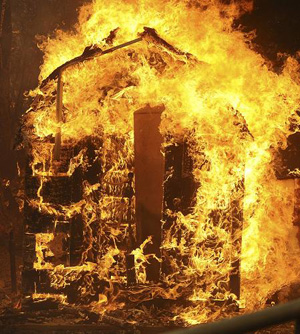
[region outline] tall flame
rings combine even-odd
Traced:
[[[169,283],[174,280],[167,291],[153,288],[152,294],[175,299],[183,293],[179,290],[192,286],[191,301],[200,301],[211,297],[215,282],[225,277],[231,270],[230,261],[240,257],[242,278],[242,296],[249,310],[262,305],[270,295],[282,287],[298,280],[300,262],[297,229],[292,223],[294,206],[294,181],[278,181],[274,168],[275,154],[281,148],[285,148],[287,138],[292,132],[290,122],[300,123],[297,114],[300,101],[300,90],[297,62],[290,56],[281,74],[274,73],[267,62],[251,48],[251,38],[232,28],[233,19],[252,8],[252,1],[244,1],[239,4],[223,4],[218,0],[192,1],[137,1],[95,0],[80,9],[78,22],[73,32],[56,31],[56,38],[44,40],[40,46],[45,54],[40,76],[40,82],[50,75],[57,67],[83,53],[83,46],[93,45],[105,49],[133,40],[147,27],[155,29],[159,36],[182,53],[173,52],[148,37],[137,44],[68,68],[63,72],[64,90],[64,122],[60,125],[63,143],[76,143],[88,136],[98,136],[104,139],[101,155],[110,169],[109,173],[116,175],[120,165],[125,172],[117,177],[124,178],[130,170],[133,157],[133,113],[148,103],[165,106],[160,129],[166,143],[169,137],[187,140],[191,145],[195,179],[200,185],[192,212],[187,215],[177,213],[175,230],[165,236],[162,247],[167,253],[172,249],[189,258],[188,264],[180,268],[174,259],[171,265],[178,272],[164,279]],[[51,159],[51,147],[40,144],[48,138],[54,137],[58,127],[55,117],[56,81],[51,81],[43,88],[39,87],[30,94],[35,98],[31,111],[26,116],[26,134],[31,142],[34,159],[31,167],[41,179],[40,187],[52,167],[45,167]],[[109,211],[109,203],[91,201],[93,189],[85,183],[84,200],[78,207],[62,208],[64,214],[71,216],[83,209],[86,227],[90,227],[100,206],[103,215]],[[228,230],[228,208],[233,201],[241,201],[243,208],[242,254],[235,247]],[[217,311],[207,314],[197,309],[180,307],[175,315],[191,325],[219,315]],[[102,259],[101,277],[110,277],[104,269],[113,267],[118,252],[114,247]],[[116,148],[111,136],[123,138],[125,156],[115,154],[112,168],[108,157]],[[147,260],[142,245],[133,252],[140,260],[138,264],[140,281],[145,284],[145,273],[142,266]],[[73,161],[76,166],[84,163],[83,152]],[[222,211],[216,224],[210,212]],[[35,205],[48,210],[41,196]],[[115,240],[122,238],[120,230],[112,230]],[[179,228],[184,236],[179,243],[175,236]],[[99,304],[108,303],[105,295]],[[81,265],[87,265],[84,257]],[[223,294],[214,297],[224,298]],[[44,168],[37,170],[41,164]],[[206,285],[203,289],[203,278]]]

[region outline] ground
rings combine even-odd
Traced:
[[[1,265],[0,276],[0,333],[1,331],[1,322],[6,324],[29,323],[36,325],[56,325],[67,324],[72,325],[77,324],[85,326],[94,326],[91,314],[85,311],[79,312],[73,308],[65,308],[61,310],[53,308],[50,312],[53,316],[49,318],[49,310],[31,311],[24,315],[19,309],[20,294],[12,294],[10,282],[10,266],[7,239],[2,239],[0,245],[0,261]],[[75,332],[74,328],[63,332],[56,329],[42,332],[48,334],[69,333],[92,334],[96,333],[115,334],[153,334],[162,333],[166,330],[162,328],[144,329],[123,327],[119,324],[114,327],[103,322],[103,329],[83,328]],[[294,323],[288,323],[258,331],[252,334],[289,334],[294,333]],[[8,331],[4,331],[3,334],[10,334],[14,333],[25,334],[36,334],[42,331],[40,329],[30,330],[21,325],[18,330]],[[21,269],[21,253],[19,249],[16,256],[17,268]],[[18,277],[18,289],[20,292],[20,274]]]

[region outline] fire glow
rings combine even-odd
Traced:
[[[295,180],[278,180],[278,150],[286,148],[288,136],[297,130],[300,93],[297,62],[289,56],[281,75],[274,73],[268,63],[251,48],[251,38],[232,28],[233,20],[251,7],[250,1],[227,5],[212,0],[200,1],[94,1],[80,9],[78,24],[72,33],[58,31],[55,38],[45,40],[40,46],[45,54],[40,76],[41,86],[29,94],[35,99],[24,118],[24,141],[30,153],[31,180],[37,182],[34,194],[27,201],[28,210],[34,210],[55,223],[51,228],[27,233],[35,242],[34,271],[49,271],[51,294],[36,290],[32,297],[55,296],[63,302],[80,303],[103,315],[122,309],[129,322],[139,322],[143,310],[132,312],[144,301],[158,299],[173,301],[167,313],[161,313],[162,321],[190,325],[218,318],[229,300],[243,300],[248,311],[258,308],[277,290],[298,280],[299,256],[298,227],[293,225]],[[135,219],[136,206],[134,193],[128,194],[135,186],[135,150],[134,117],[136,110],[161,108],[160,133],[163,139],[161,149],[166,161],[176,147],[185,147],[192,169],[191,179],[196,187],[188,209],[183,211],[182,199],[174,196],[172,209],[164,199],[160,254],[149,252],[154,236],[139,240]],[[68,67],[60,75],[63,85],[61,121],[57,121],[58,78],[44,81],[55,69],[81,54],[86,46],[91,46],[86,52],[98,48],[104,51],[138,38],[138,42]],[[81,195],[72,194],[71,200],[47,200],[54,188],[51,183],[80,179]],[[75,227],[80,215],[82,232],[81,246],[84,250],[76,253],[77,259],[70,262],[63,246],[67,243],[70,221]],[[241,295],[237,296],[229,287],[233,270],[239,270]],[[154,261],[160,264],[159,279],[149,281],[146,267]],[[128,259],[133,259],[136,283],[128,285]],[[76,284],[77,300],[68,300],[61,291]],[[53,159],[58,133],[61,138],[60,160]],[[171,167],[165,170],[164,190],[175,171]],[[100,170],[91,172],[96,161]]]

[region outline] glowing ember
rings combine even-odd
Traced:
[[[31,158],[32,179],[37,183],[35,191],[28,201],[28,208],[46,216],[50,227],[36,233],[36,257],[34,268],[40,271],[49,270],[52,292],[65,302],[83,303],[102,314],[116,310],[134,309],[144,301],[161,298],[168,301],[169,314],[160,316],[167,321],[194,324],[219,317],[228,300],[237,300],[239,296],[230,287],[232,276],[237,276],[241,265],[241,297],[249,310],[263,304],[278,289],[298,280],[298,269],[300,265],[297,227],[293,226],[294,196],[294,180],[279,181],[276,176],[278,150],[286,148],[286,139],[297,127],[290,124],[299,124],[300,86],[296,75],[297,63],[290,57],[281,75],[271,71],[264,59],[250,48],[250,37],[232,29],[232,20],[253,6],[249,0],[238,5],[225,5],[213,0],[199,1],[135,1],[125,2],[96,0],[80,9],[78,25],[73,33],[57,32],[56,38],[45,40],[41,47],[45,54],[40,76],[41,83],[58,67],[83,53],[83,47],[93,45],[84,54],[95,51],[99,55],[65,68],[59,77],[62,81],[62,120],[57,119],[57,77],[53,76],[33,92],[34,101],[24,120],[24,136]],[[134,144],[134,112],[147,105],[164,106],[159,129],[163,139],[162,151],[166,160],[164,191],[166,195],[176,171],[169,162],[180,148],[187,165],[183,167],[183,182],[195,185],[189,203],[184,205],[182,198],[175,196],[170,202],[165,198],[163,208],[162,242],[160,246],[161,258],[146,251],[153,239],[137,240],[135,217],[134,178],[135,167]],[[156,260],[161,266],[159,282],[148,282],[147,265]],[[136,284],[128,285],[128,264],[133,254]],[[106,54],[97,49],[106,50],[139,38],[135,43]],[[61,139],[60,161],[54,159],[54,146],[59,147],[58,135]],[[65,259],[71,251],[77,254],[71,261]],[[140,315],[131,315],[128,321],[139,321]],[[34,296],[48,296],[42,291],[35,291]],[[61,199],[55,196],[56,192],[64,193],[61,188],[66,192]]]

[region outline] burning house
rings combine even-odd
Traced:
[[[298,130],[299,85],[293,77],[296,64],[290,57],[281,76],[272,72],[262,57],[249,48],[249,39],[231,28],[232,19],[246,8],[245,2],[241,7],[224,5],[173,3],[167,16],[154,15],[165,5],[162,1],[142,10],[135,19],[135,3],[122,3],[122,16],[113,2],[96,1],[81,9],[77,34],[58,34],[57,38],[44,43],[45,62],[41,70],[41,85],[31,93],[33,101],[23,120],[23,141],[27,154],[27,168],[25,174],[24,239],[24,263],[22,282],[25,299],[35,302],[46,299],[90,309],[102,315],[120,315],[129,322],[137,322],[146,317],[145,306],[156,305],[161,311],[158,317],[162,323],[194,324],[218,317],[220,313],[242,306],[252,308],[265,301],[281,287],[298,280],[299,252],[295,215],[298,169],[282,161],[292,154],[286,139]],[[79,56],[82,45],[91,45]]]

